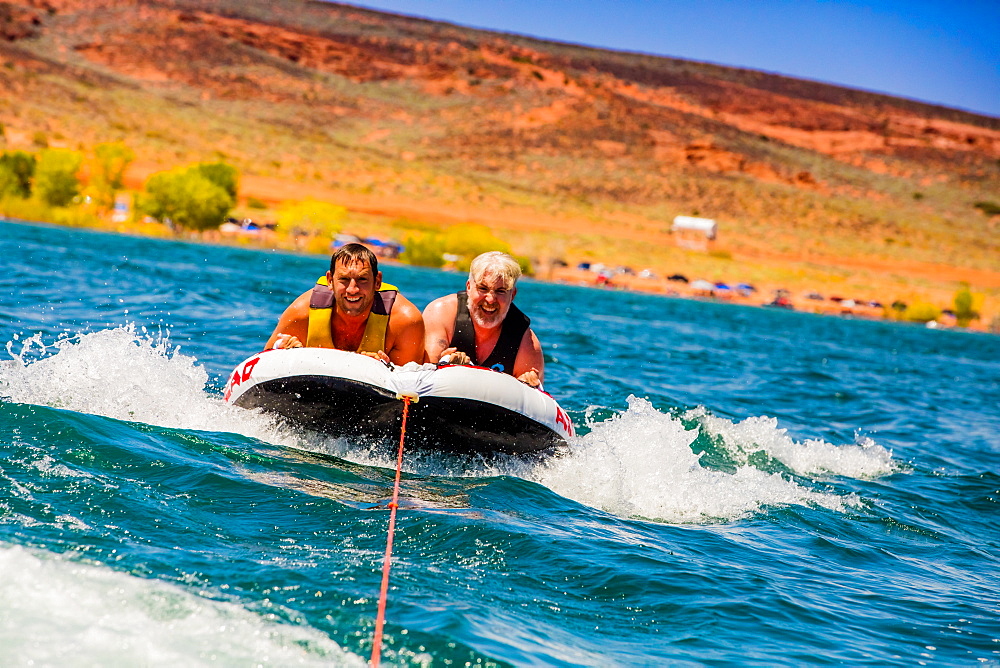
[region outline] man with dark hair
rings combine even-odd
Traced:
[[[314,288],[298,297],[283,313],[265,348],[319,347],[353,351],[399,365],[409,362],[424,362],[424,327],[420,311],[393,286],[383,285],[376,255],[361,244],[351,243],[340,247],[331,258],[330,269]]]
[[[444,296],[433,301],[424,309],[425,345],[430,362],[484,366],[508,374],[529,385],[539,387],[544,379],[544,360],[540,342],[530,327],[530,320],[513,303],[521,270],[516,260],[508,254],[496,250],[478,256],[472,261],[465,291]]]

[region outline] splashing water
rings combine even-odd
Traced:
[[[525,281],[517,299],[546,348],[546,383],[582,428],[565,453],[542,464],[515,460],[478,461],[408,449],[387,618],[386,665],[677,665],[686,663],[989,665],[997,663],[997,454],[1000,450],[1000,338]],[[12,338],[0,369],[0,664],[361,665],[369,654],[393,465],[366,443],[290,430],[259,413],[228,406],[220,398],[219,377],[260,343],[289,302],[326,270],[327,258],[249,251],[0,222],[0,253],[7,290],[0,291],[0,342]],[[461,288],[461,275],[387,265],[387,278],[418,306]],[[641,365],[632,363],[635,350],[649,351]]]
[[[648,400],[629,396],[627,411],[591,425],[588,433],[576,438],[565,455],[544,464],[528,464],[514,458],[484,463],[458,462],[445,455],[410,455],[407,470],[418,474],[458,476],[513,475],[537,482],[566,497],[620,516],[681,523],[730,520],[752,514],[767,506],[814,504],[837,511],[858,503],[855,497],[814,491],[776,472],[765,472],[748,463],[753,452],[765,452],[801,476],[823,472],[848,477],[874,477],[895,470],[890,453],[871,441],[840,447],[819,440],[793,441],[772,417],[755,417],[736,423],[708,414],[704,408],[693,409],[681,418],[657,411]],[[37,335],[25,341],[19,354],[11,353],[14,361],[0,368],[0,393],[13,401],[45,405],[172,428],[234,432],[275,444],[329,454],[366,465],[391,466],[392,458],[364,445],[283,428],[266,415],[226,405],[217,394],[206,389],[208,376],[195,360],[180,353],[166,337],[137,332],[134,324],[62,339],[48,346]],[[701,431],[716,436],[739,466],[732,472],[709,469],[691,447]],[[686,428],[684,420],[696,422],[696,428]]]
[[[139,332],[133,324],[59,339],[49,346],[37,335],[25,340],[18,353],[13,352],[13,341],[6,346],[13,359],[0,367],[0,396],[12,402],[44,405],[113,418],[172,428],[212,431],[228,431],[280,443],[290,438],[270,418],[227,406],[218,396],[207,389],[208,375],[195,359],[181,354],[178,346],[172,347],[167,336]]]
[[[687,417],[699,420],[706,431],[718,436],[729,454],[738,462],[746,464],[754,453],[762,452],[779,461],[799,475],[829,474],[854,478],[873,478],[892,473],[898,469],[898,464],[893,460],[891,452],[868,438],[859,439],[858,444],[836,446],[817,439],[807,439],[799,444],[787,435],[787,430],[778,428],[776,418],[763,416],[747,418],[737,424],[708,414],[702,407],[688,412]]]
[[[306,666],[365,666],[365,660],[342,649],[321,633],[309,627],[280,623],[274,614],[258,615],[235,604],[194,595],[175,585],[134,577],[102,566],[14,547],[0,550],[0,571],[6,574],[0,583],[0,609],[5,617],[17,620],[17,626],[0,624],[0,646],[8,665],[73,665],[82,654],[90,665],[200,665],[206,663]],[[57,632],[60,642],[50,642]]]
[[[737,519],[766,507],[793,504],[814,504],[834,510],[858,504],[857,497],[815,492],[777,473],[767,473],[744,462],[732,473],[707,469],[691,448],[699,432],[687,429],[681,419],[657,411],[650,402],[630,395],[626,412],[597,424],[573,446],[572,455],[555,461],[537,473],[536,480],[565,496],[620,516],[645,518],[669,522],[691,522]],[[817,440],[796,444],[769,418],[753,419],[737,424],[707,415],[700,408],[694,414],[702,419],[702,429],[719,434],[725,441],[740,444],[748,452],[752,443],[766,443],[765,449],[777,454],[795,453],[805,474],[822,465],[827,471],[840,460],[850,462],[834,472],[843,475],[875,475],[892,469],[885,450],[872,444],[864,447],[836,446]]]

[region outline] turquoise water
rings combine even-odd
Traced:
[[[407,454],[394,545],[383,664],[404,666],[915,665],[1000,665],[1000,337],[523,281],[517,299],[546,348],[547,388],[571,414],[580,431],[568,456],[541,465]],[[282,309],[324,271],[328,258],[206,246],[0,222],[0,378],[0,665],[363,665],[370,656],[395,463],[367,445],[297,433],[221,401],[222,381],[234,365],[261,347]],[[463,284],[461,275],[388,265],[383,273],[419,306]]]

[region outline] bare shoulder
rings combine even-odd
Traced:
[[[295,319],[308,318],[310,301],[311,301],[312,290],[310,289],[295,299],[285,310],[284,315]]]
[[[436,322],[452,322],[457,314],[458,304],[457,294],[450,294],[438,298],[429,303],[424,309],[423,314],[425,321],[429,323]]]
[[[420,310],[407,298],[398,292],[391,313],[391,320],[397,320],[401,324],[411,324],[415,322],[422,322],[422,318]]]

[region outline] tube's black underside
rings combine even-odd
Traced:
[[[368,439],[398,439],[402,423],[402,401],[384,389],[356,381],[326,376],[299,376],[263,382],[249,389],[233,403],[243,408],[258,408],[280,415],[295,424],[333,436],[360,437]],[[518,413],[496,405],[465,398],[422,397],[417,403],[411,403],[407,424],[406,446],[469,454],[501,453],[521,455],[541,452],[565,443],[559,435],[548,427]]]

